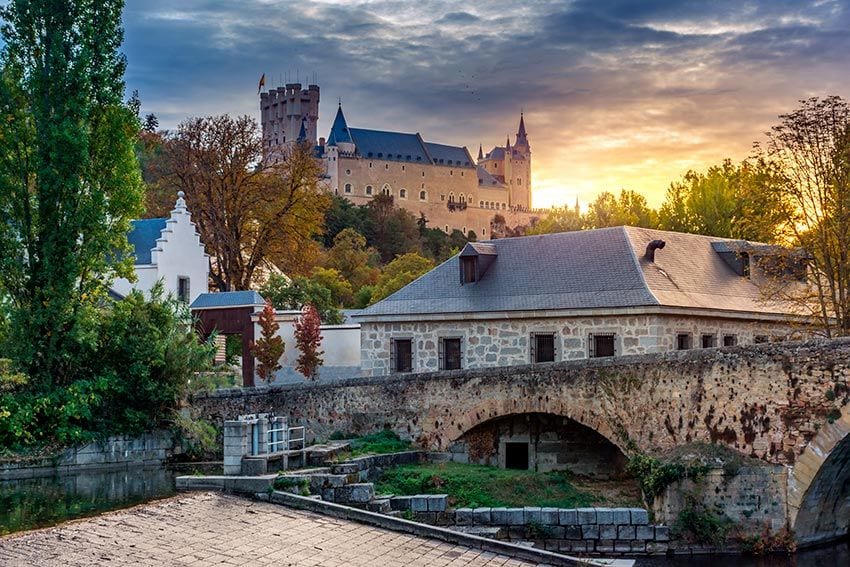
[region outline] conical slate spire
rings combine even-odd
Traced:
[[[334,146],[340,143],[354,143],[350,133],[340,104],[329,135],[327,145],[330,146]]]
[[[483,155],[483,148],[481,144],[479,144],[479,150],[477,159],[479,161],[483,160],[484,156]]]
[[[526,129],[525,127],[523,114],[521,111],[521,116],[518,131],[516,137],[515,146],[526,146],[528,145]]]
[[[306,128],[306,119],[302,117],[302,121],[297,141],[300,142],[306,141],[307,137]]]
[[[507,138],[506,145],[506,149],[510,149],[511,148],[509,136]]]

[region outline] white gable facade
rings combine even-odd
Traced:
[[[113,291],[121,295],[125,296],[135,289],[148,293],[158,281],[162,280],[165,292],[171,294],[188,304],[195,300],[200,294],[208,292],[209,260],[186,205],[183,192],[181,191],[169,218],[135,220],[128,238],[134,249],[136,282],[131,282],[123,278],[116,280],[112,286]]]

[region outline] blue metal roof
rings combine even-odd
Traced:
[[[362,157],[367,158],[425,163],[431,163],[430,157],[419,134],[412,134],[353,128],[348,129],[356,146],[358,154]]]
[[[190,306],[190,309],[205,309],[234,307],[253,306],[263,306],[266,300],[255,290],[245,291],[221,292],[200,294]]]
[[[459,147],[440,144],[429,142],[425,142],[428,152],[435,163],[442,165],[450,165],[468,167],[474,167],[474,163],[470,155],[465,147]]]
[[[166,227],[167,218],[149,219],[135,220],[131,221],[132,227],[128,235],[128,240],[134,249],[133,254],[135,258],[135,264],[140,265],[151,264],[152,260],[151,250],[157,246],[156,241],[160,238],[162,230]]]

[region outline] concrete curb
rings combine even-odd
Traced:
[[[552,565],[573,567],[590,565],[594,566],[631,567],[635,564],[633,560],[623,559],[577,558],[507,542],[499,541],[459,532],[440,527],[423,524],[368,511],[274,490],[270,495],[261,494],[257,496],[272,503],[371,525],[403,533],[430,538],[523,560]]]

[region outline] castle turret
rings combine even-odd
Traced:
[[[283,153],[287,145],[300,140],[302,127],[304,132],[304,140],[314,145],[317,143],[317,128],[320,91],[318,85],[309,85],[305,90],[300,83],[291,83],[282,87],[274,88],[260,94],[261,123],[263,135],[263,144],[267,159],[275,159]]]
[[[327,146],[336,146],[340,152],[347,153],[355,153],[355,147],[354,141],[350,133],[340,104],[331,129],[327,142]]]
[[[523,113],[521,111],[521,116],[518,130],[515,141],[514,148],[526,156],[530,154],[530,146],[528,142]]]

